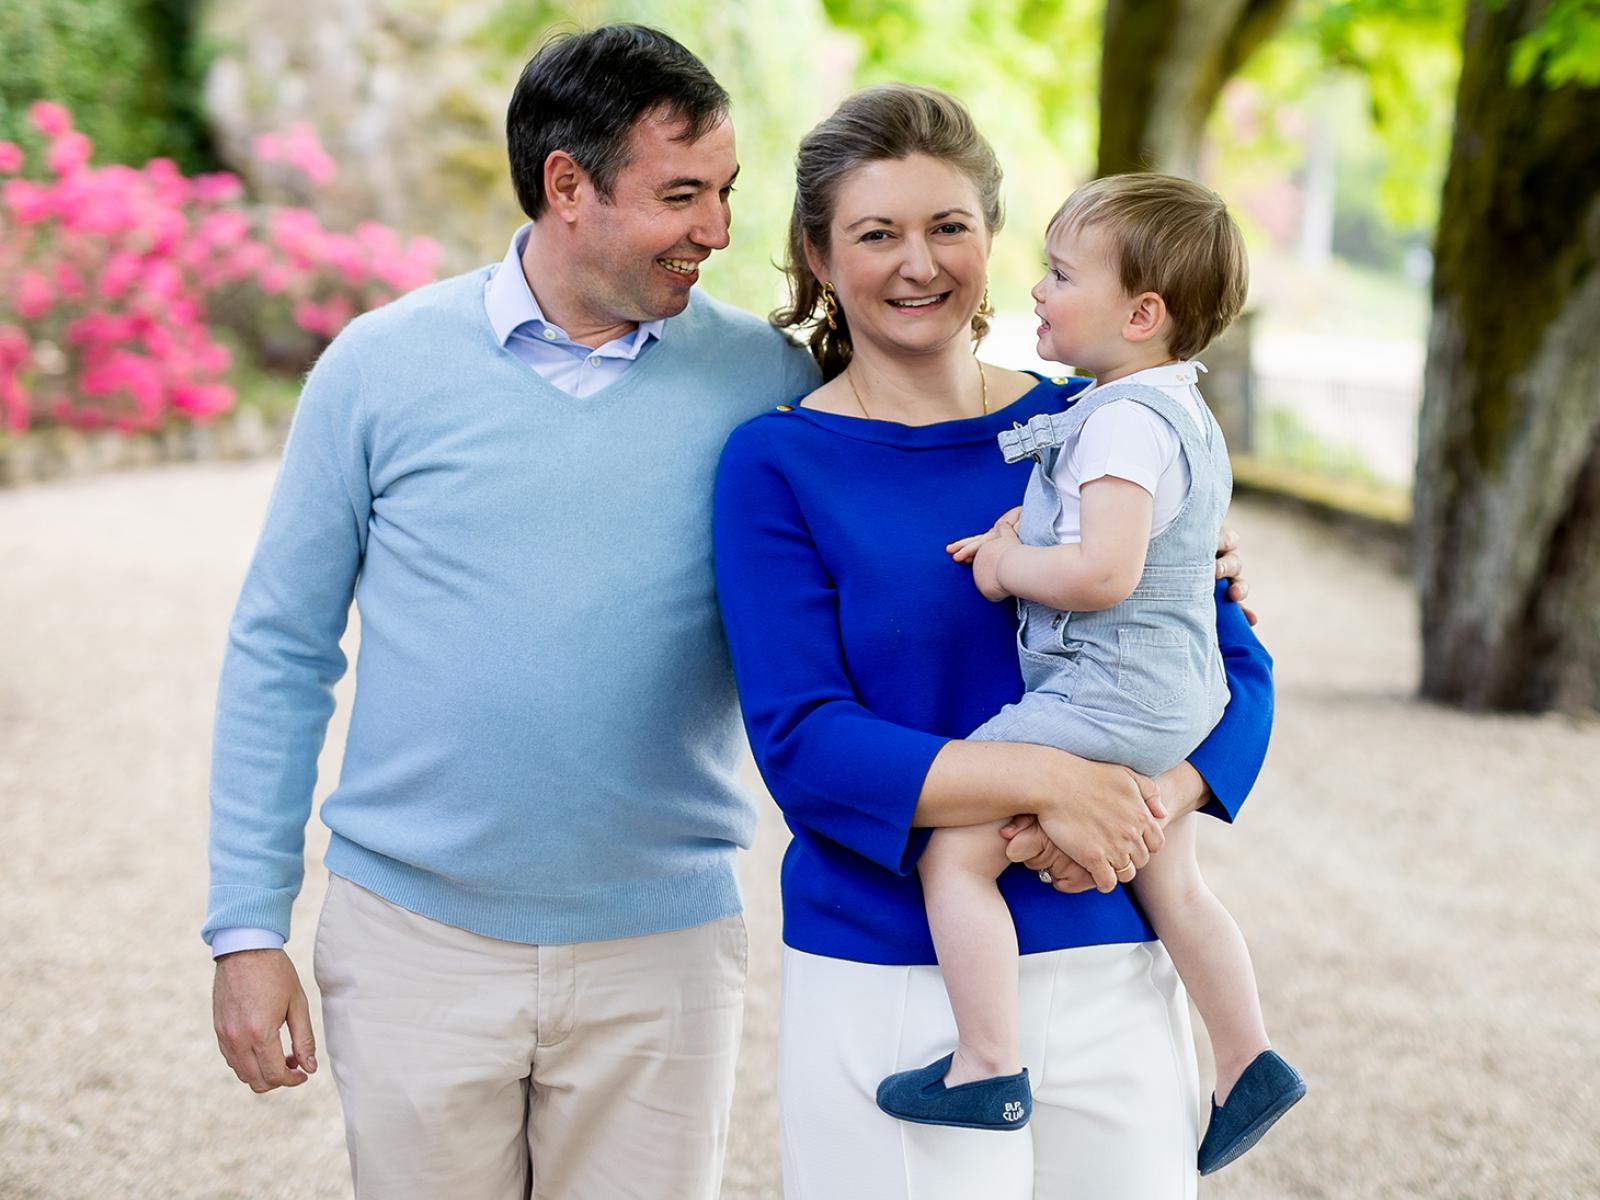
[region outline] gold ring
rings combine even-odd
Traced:
[[[1133,868],[1133,861],[1131,855],[1123,867],[1115,869],[1115,874],[1120,875],[1120,874]]]

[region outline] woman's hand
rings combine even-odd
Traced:
[[[1129,865],[1136,871],[1165,843],[1161,823],[1167,814],[1155,783],[1127,768],[1063,755],[1066,778],[1054,782],[1036,816],[1044,836],[1090,875],[1097,889],[1105,894],[1132,878]]]
[[[1050,886],[1063,893],[1078,893],[1094,889],[1096,885],[1091,874],[1046,837],[1035,815],[1025,814],[1013,818],[999,831],[1008,842],[1006,853],[1010,861],[1019,863],[1034,871],[1048,873]]]
[[[1006,853],[1009,860],[1050,875],[1050,885],[1062,893],[1079,893],[1097,886],[1091,874],[1047,837],[1037,818],[1029,813],[1012,818],[999,832],[1008,842]],[[1198,810],[1211,796],[1204,778],[1186,760],[1154,779],[1161,805],[1167,814],[1157,819],[1163,827],[1178,817]]]
[[[1256,626],[1258,618],[1253,609],[1243,606],[1243,602],[1249,595],[1249,586],[1242,576],[1242,557],[1239,550],[1241,539],[1235,530],[1225,526],[1220,530],[1216,558],[1216,580],[1227,578],[1232,581],[1227,594],[1229,599],[1240,604],[1244,615],[1251,626]]]

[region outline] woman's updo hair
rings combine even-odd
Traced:
[[[838,375],[849,362],[853,353],[847,321],[842,309],[835,317],[837,328],[830,331],[821,306],[821,286],[806,261],[806,242],[823,257],[830,253],[830,232],[840,185],[854,170],[867,163],[923,155],[954,165],[971,180],[979,194],[983,218],[991,236],[1004,223],[1000,194],[1002,172],[992,147],[978,131],[964,104],[940,90],[895,82],[870,88],[852,95],[802,139],[796,158],[796,194],[790,224],[785,269],[791,302],[773,312],[771,322],[781,329],[812,326],[808,342],[826,380]],[[989,331],[985,313],[979,313],[972,321],[974,338],[979,340]]]

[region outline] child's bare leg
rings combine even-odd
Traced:
[[[1239,928],[1201,876],[1196,855],[1197,816],[1190,814],[1172,821],[1166,828],[1166,843],[1134,880],[1135,894],[1174,963],[1205,1024],[1213,1048],[1217,1074],[1216,1099],[1220,1106],[1245,1068],[1270,1044],[1264,1025],[1254,973],[1248,949]]]
[[[957,1024],[958,1045],[945,1081],[951,1086],[989,1077],[1015,1074],[1021,1070],[1018,1027],[1018,946],[1013,920],[995,880],[1008,864],[1004,841],[998,831],[1003,821],[977,826],[937,829],[919,862],[926,908],[936,952]]]

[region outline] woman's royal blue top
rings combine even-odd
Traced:
[[[736,428],[722,455],[715,496],[715,565],[718,590],[749,739],[760,771],[794,835],[781,869],[785,944],[808,953],[877,964],[932,964],[935,959],[915,865],[931,831],[911,826],[929,764],[948,739],[963,737],[1023,691],[1015,647],[1014,605],[985,601],[945,544],[988,528],[1001,513],[1021,502],[1031,462],[1006,465],[995,441],[1001,429],[1068,405],[1087,380],[1046,380],[1001,411],[974,418],[914,427],[795,408],[763,414]],[[1231,821],[1265,760],[1273,707],[1270,658],[1219,583],[1217,597],[1219,639],[1232,697],[1222,720],[1190,758],[1216,796],[1205,811]],[[1064,896],[1015,865],[1000,877],[1024,953],[1150,939],[1155,936],[1126,888]]]

